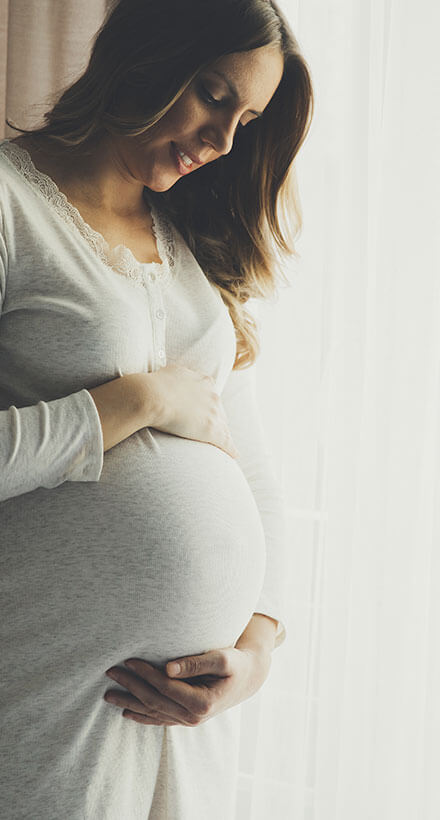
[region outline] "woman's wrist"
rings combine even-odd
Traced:
[[[135,416],[139,425],[138,429],[145,427],[153,427],[158,424],[161,417],[161,410],[158,391],[155,389],[154,376],[154,372],[129,374],[124,377],[129,380],[128,388],[131,397],[130,402]]]
[[[274,648],[278,622],[274,619],[261,613],[253,613],[251,618],[245,629],[236,642],[235,648],[250,648],[264,653],[269,652]]]
[[[104,451],[108,450],[142,428],[148,426],[154,426],[158,417],[158,401],[150,373],[126,374],[89,390],[97,408],[103,433]]]

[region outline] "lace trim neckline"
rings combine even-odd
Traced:
[[[129,248],[121,243],[112,249],[102,235],[91,227],[84,219],[77,208],[70,202],[51,177],[36,168],[28,151],[23,147],[7,139],[0,141],[0,148],[7,158],[33,189],[45,198],[64,222],[74,225],[80,234],[87,242],[99,259],[108,267],[138,284],[144,286],[147,272],[154,272],[155,278],[165,285],[175,273],[175,245],[172,227],[167,219],[153,204],[144,187],[144,196],[150,208],[152,220],[152,230],[156,240],[158,254],[162,262],[139,262]]]

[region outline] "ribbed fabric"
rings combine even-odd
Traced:
[[[253,368],[232,372],[236,333],[218,290],[210,284],[181,235],[150,201],[160,263],[140,264],[124,245],[113,249],[87,225],[50,178],[36,170],[27,152],[8,140],[0,141],[0,499],[2,634],[0,804],[6,820],[142,820],[227,820],[233,817],[240,711],[237,706],[196,727],[142,726],[122,718],[122,710],[102,700],[105,690],[119,687],[104,676],[105,669],[135,655],[163,668],[169,659],[233,645],[255,611],[278,620],[276,647],[285,640],[284,604],[285,506],[264,436],[252,380]],[[123,374],[154,371],[172,361],[211,374],[222,400],[239,457],[235,460],[215,446],[145,427],[104,454],[99,415],[88,390]]]

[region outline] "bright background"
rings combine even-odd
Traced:
[[[258,397],[278,476],[282,480],[288,507],[287,640],[273,655],[271,673],[261,690],[243,704],[239,784],[236,820],[439,820],[440,816],[440,511],[440,59],[439,55],[440,5],[433,0],[280,0],[311,70],[315,91],[315,114],[310,134],[296,161],[304,225],[296,246],[302,257],[285,269],[291,284],[271,303],[257,305],[263,345],[257,368]],[[6,115],[26,125],[32,105],[36,122],[47,105],[34,105],[73,77],[86,63],[92,37],[103,19],[105,0],[0,0],[0,123]]]

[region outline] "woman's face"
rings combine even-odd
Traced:
[[[170,188],[184,175],[195,172],[202,165],[215,160],[231,151],[237,129],[244,127],[263,112],[278,87],[283,73],[284,63],[281,51],[273,46],[267,46],[248,52],[240,52],[225,56],[218,60],[196,78],[158,124],[151,129],[147,136],[121,141],[120,146],[124,162],[133,176],[153,191],[164,191]],[[178,150],[186,154],[183,160],[178,155]]]

